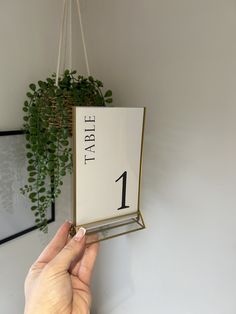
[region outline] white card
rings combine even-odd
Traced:
[[[86,107],[74,107],[74,144],[75,194],[75,215],[76,225],[86,224],[137,212],[138,208],[141,155],[143,127],[144,108]]]

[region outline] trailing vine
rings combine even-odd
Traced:
[[[63,177],[67,174],[72,172],[72,150],[69,138],[71,134],[72,112],[72,106],[104,106],[108,103],[112,103],[112,93],[109,89],[104,95],[102,89],[103,85],[102,82],[91,77],[86,78],[80,75],[76,77],[76,71],[69,72],[67,69],[60,78],[56,87],[55,73],[44,81],[38,81],[38,84],[29,84],[30,91],[26,94],[28,98],[24,103],[23,110],[25,114],[23,118],[24,122],[23,126],[26,138],[28,182],[20,189],[23,194],[28,196],[32,204],[30,209],[34,212],[35,218],[35,223],[40,230],[47,232],[47,210],[60,194],[63,183]]]

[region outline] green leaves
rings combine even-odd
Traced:
[[[107,91],[104,96],[106,104],[107,103],[112,103],[113,101],[112,97],[111,99],[112,95],[112,91],[111,90],[107,90]]]
[[[62,162],[67,162],[69,159],[67,155],[62,155],[59,157]]]
[[[30,158],[34,155],[30,152],[29,152],[26,154],[27,158]]]
[[[30,165],[30,166],[27,167],[28,172],[36,170],[35,166]]]
[[[65,140],[61,141],[61,144],[64,146],[68,146],[69,145],[69,141],[68,140]]]
[[[64,76],[66,76],[64,77],[69,76],[70,73],[68,69],[64,71]]]
[[[107,103],[112,103],[113,99],[112,101],[112,98],[109,98],[104,101]]]
[[[55,152],[57,148],[57,147],[54,143],[50,143],[48,146],[50,150],[50,151]]]
[[[33,91],[37,90],[36,89],[36,85],[32,83],[32,84],[29,85],[30,89]]]
[[[37,193],[35,192],[33,192],[29,194],[29,198],[32,199],[34,199],[36,197]]]
[[[54,169],[55,163],[51,161],[49,161],[48,164],[48,169],[49,171]]]
[[[39,200],[41,203],[45,201],[46,197],[45,196],[41,196],[39,199]]]
[[[38,81],[38,84],[39,86],[42,90],[46,90],[47,86],[47,83],[42,81]]]
[[[44,187],[40,188],[38,192],[41,193],[43,193],[47,190],[45,189],[47,188]]]
[[[64,169],[60,171],[60,175],[63,176],[67,175],[66,174],[66,171]]]
[[[107,90],[104,96],[105,97],[111,97],[112,95],[112,91],[111,90]]]
[[[29,177],[28,180],[29,183],[32,183],[36,181],[36,179],[34,178]]]
[[[26,97],[33,98],[33,94],[29,92],[28,91],[26,95],[28,96]]]
[[[21,193],[28,196],[32,204],[31,209],[35,216],[35,221],[38,228],[46,233],[47,229],[47,219],[46,211],[60,194],[64,176],[72,171],[72,151],[69,139],[70,134],[71,112],[71,106],[105,106],[106,103],[112,103],[112,91],[108,90],[103,94],[103,83],[99,80],[94,79],[92,76],[84,77],[80,75],[76,75],[76,71],[65,70],[64,74],[59,79],[58,86],[55,85],[56,75],[54,74],[44,81],[40,80],[36,84],[31,82],[27,94],[28,100],[25,100],[23,106],[24,118],[23,116],[27,151],[26,155],[28,163],[27,169],[28,173],[27,183],[21,189]]]

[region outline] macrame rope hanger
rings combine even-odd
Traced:
[[[80,2],[81,1],[77,0],[77,6],[78,14],[80,25],[81,35],[83,47],[84,54],[85,60],[86,65],[87,75],[90,76],[90,71],[87,52],[85,41],[84,31],[83,27],[81,11],[80,6]]]
[[[69,0],[69,22],[70,20],[69,27],[69,68],[71,72],[72,69],[72,0]]]
[[[58,86],[58,84],[60,69],[62,56],[62,52],[63,42],[66,49],[66,39],[68,20],[68,14],[69,16],[69,68],[71,71],[72,65],[72,0],[63,0],[63,5],[61,21],[60,26],[60,34],[59,41],[58,56],[57,61],[56,82],[56,86]],[[87,52],[85,41],[84,31],[83,27],[81,11],[80,6],[80,1],[76,0],[77,8],[78,15],[81,33],[81,37],[82,41],[83,49],[85,60],[87,75],[90,76],[90,71]]]

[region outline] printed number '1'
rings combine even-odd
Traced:
[[[126,171],[114,182],[118,182],[121,178],[123,179],[122,184],[122,198],[121,207],[120,207],[116,210],[126,209],[124,208],[128,208],[131,206],[127,206],[126,203],[126,192],[127,176],[127,171]]]

